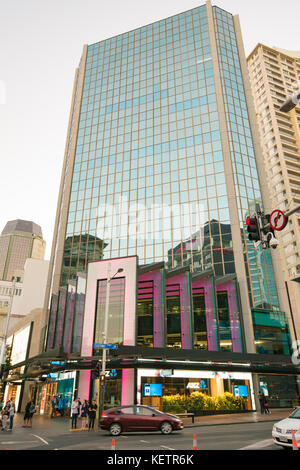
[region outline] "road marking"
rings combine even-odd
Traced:
[[[140,440],[140,442],[145,443],[150,443],[150,441]]]
[[[120,437],[127,439],[128,439],[128,436],[121,435]]]
[[[49,445],[49,443],[42,438],[36,435],[31,434],[33,435],[33,436],[38,438],[39,439],[44,443],[47,445]]]
[[[0,442],[1,445],[6,445],[11,444],[9,445],[17,444],[21,444],[34,443],[39,442],[35,440],[33,441],[6,441]]]
[[[161,445],[160,447],[164,448],[168,450],[174,450],[176,449],[165,446]]]
[[[239,450],[244,450],[257,449],[261,449],[269,446],[273,444],[274,443],[273,439],[269,439],[261,441],[260,441],[242,448],[238,449]]]

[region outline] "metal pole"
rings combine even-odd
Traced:
[[[102,352],[102,362],[101,373],[99,377],[99,407],[98,426],[100,429],[100,422],[102,413],[104,409],[105,387],[105,382],[101,380],[101,375],[105,376],[106,364],[106,348],[104,348]],[[106,300],[105,307],[104,324],[103,339],[103,343],[106,344],[107,340],[108,323],[109,313],[110,284],[111,278],[110,279],[111,269],[111,265],[109,262],[107,271],[106,292]]]
[[[15,289],[15,285],[16,281],[13,277],[12,292],[11,297],[10,304],[6,320],[6,324],[5,331],[2,343],[1,350],[0,359],[0,363],[1,369],[5,361],[5,353],[7,337],[8,335],[9,323],[12,310],[12,305],[14,297]]]

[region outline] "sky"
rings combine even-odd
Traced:
[[[30,220],[40,225],[47,244],[46,259],[50,257],[58,194],[63,161],[75,69],[79,63],[84,44],[91,44],[204,4],[205,0],[150,0],[55,0],[2,0],[0,20],[0,206],[0,233],[8,220],[21,219]],[[246,55],[250,53],[258,42],[290,50],[300,50],[299,35],[300,1],[293,0],[212,0],[212,3],[235,15],[239,14]]]

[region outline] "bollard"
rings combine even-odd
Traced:
[[[112,439],[111,450],[115,450],[115,439]]]
[[[194,433],[193,438],[193,446],[192,450],[198,450],[197,443],[196,433],[195,435]]]
[[[291,430],[292,436],[292,446],[293,450],[299,450],[295,436],[295,433],[293,429]]]

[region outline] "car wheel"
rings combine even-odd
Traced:
[[[109,429],[111,435],[116,436],[120,435],[122,431],[122,428],[120,424],[118,423],[115,423],[111,424],[111,425]]]
[[[168,422],[166,421],[161,424],[160,429],[162,433],[163,434],[167,435],[172,433],[173,429],[172,425]]]

